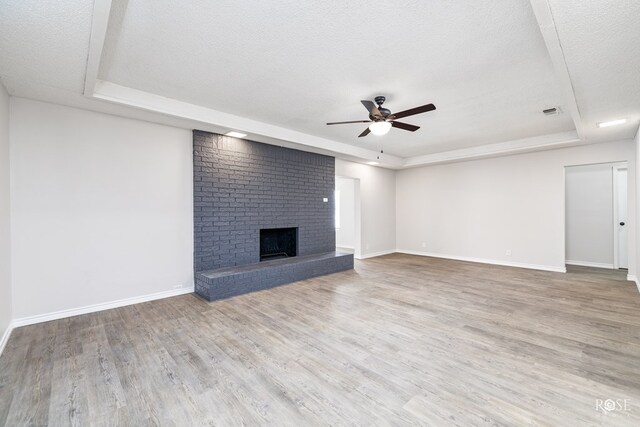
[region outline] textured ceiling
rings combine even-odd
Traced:
[[[177,7],[175,2],[148,0],[115,0],[101,66],[100,78],[126,86],[355,145],[384,148],[386,152],[405,157],[570,130],[574,128],[569,114],[549,118],[540,114],[542,109],[563,104],[562,94],[528,0],[494,0],[490,2],[413,1],[395,2],[392,8],[378,8],[365,1],[288,1],[270,2],[204,1],[192,2],[190,7]],[[388,96],[387,108],[397,111],[432,102],[439,110],[404,120],[423,127],[415,134],[394,129],[384,137],[356,138],[366,125],[325,126],[328,121],[367,119],[366,111],[358,100],[370,99],[379,94]]]
[[[0,5],[0,76],[10,91],[14,86],[34,84],[77,92],[81,92],[83,88],[89,43],[93,5],[91,0],[40,1],[36,0],[1,0]]]
[[[587,138],[594,140],[604,140],[633,138],[640,119],[640,0],[602,0],[596,1],[574,0],[550,0],[551,7],[568,69],[575,92],[577,102],[583,121]],[[596,128],[596,123],[618,118],[628,118],[628,125],[600,129]]]
[[[529,0],[496,0],[485,2],[430,0],[404,0],[382,8],[360,0],[250,2],[193,0],[187,4],[164,0],[114,0],[98,77],[113,83],[297,131],[313,136],[406,157],[425,155],[574,130],[567,94],[569,87],[557,77]],[[552,35],[559,41],[587,140],[600,141],[633,137],[640,117],[640,2],[629,0],[530,0],[535,3],[548,1],[555,25]],[[94,0],[4,0],[0,2],[0,77],[11,94],[130,115],[132,110],[82,96],[89,49]],[[433,101],[438,110],[403,120],[423,127],[415,134],[394,129],[385,137],[356,138],[366,125],[325,126],[325,122],[367,118],[359,99],[370,99],[379,94],[388,96],[386,106],[395,112]],[[629,118],[629,125],[598,130],[594,123],[620,117]],[[552,118],[541,115],[540,110],[559,105],[566,113]],[[153,120],[170,124],[167,116],[157,115]]]

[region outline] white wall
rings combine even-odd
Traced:
[[[11,275],[10,234],[10,162],[9,126],[10,122],[9,109],[10,103],[8,93],[0,81],[0,353],[2,350],[3,338],[8,330],[12,318]]]
[[[635,218],[635,147],[631,140],[589,145],[510,156],[404,170],[397,172],[397,237],[398,249],[405,252],[480,260],[505,264],[560,270],[564,269],[565,254],[564,239],[565,216],[564,185],[564,166],[606,162],[628,161],[630,181],[629,196],[629,218]],[[629,260],[635,261],[635,223],[631,223],[629,231]],[[635,275],[635,262],[630,262],[630,273]]]
[[[613,268],[614,261],[613,212],[614,197],[613,184],[613,165],[609,163],[566,167],[565,173],[566,196],[566,264],[590,265],[607,268]]]
[[[336,246],[339,248],[345,248],[355,250],[356,244],[356,209],[355,200],[356,180],[352,178],[348,178],[336,177],[336,189],[339,193],[340,219],[340,226],[336,231]]]
[[[173,290],[177,286],[191,287],[193,283],[192,136],[190,131],[98,113],[11,97],[11,205],[12,223],[13,315],[15,319]]]
[[[360,196],[362,247],[362,257],[370,256],[394,251],[396,246],[396,215],[395,204],[396,194],[395,171],[377,167],[336,159],[336,176],[358,178],[360,182]]]

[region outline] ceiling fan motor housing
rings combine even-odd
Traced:
[[[375,96],[374,100],[378,107],[378,111],[382,114],[382,117],[379,117],[370,115],[370,119],[376,121],[381,121],[385,118],[391,114],[391,112],[389,109],[381,107],[384,102],[385,102],[386,98],[385,96]]]
[[[386,119],[391,113],[392,112],[388,109],[384,108],[378,108],[378,110],[381,114],[381,116],[375,115],[369,115],[370,120],[375,121],[382,121]]]

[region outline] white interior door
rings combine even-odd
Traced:
[[[628,256],[627,252],[628,240],[627,209],[627,168],[616,168],[615,171],[616,199],[614,203],[616,203],[616,221],[614,225],[617,235],[617,267],[627,269],[628,267]]]

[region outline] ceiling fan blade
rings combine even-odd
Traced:
[[[397,113],[393,113],[392,115],[394,119],[406,117],[426,112],[435,110],[436,109],[435,105],[431,104],[427,104],[422,106],[414,108]]]
[[[419,129],[421,127],[409,124],[408,124],[401,122],[393,121],[391,126],[401,129],[413,132]]]
[[[382,116],[382,115],[377,106],[371,101],[366,100],[362,100],[361,102],[365,107],[368,111],[371,116]]]
[[[358,123],[369,123],[372,121],[370,120],[356,120],[358,121],[353,121],[335,122],[327,123],[327,125],[347,124]]]
[[[368,128],[367,128],[357,137],[362,137],[366,136],[370,133],[370,129]]]

